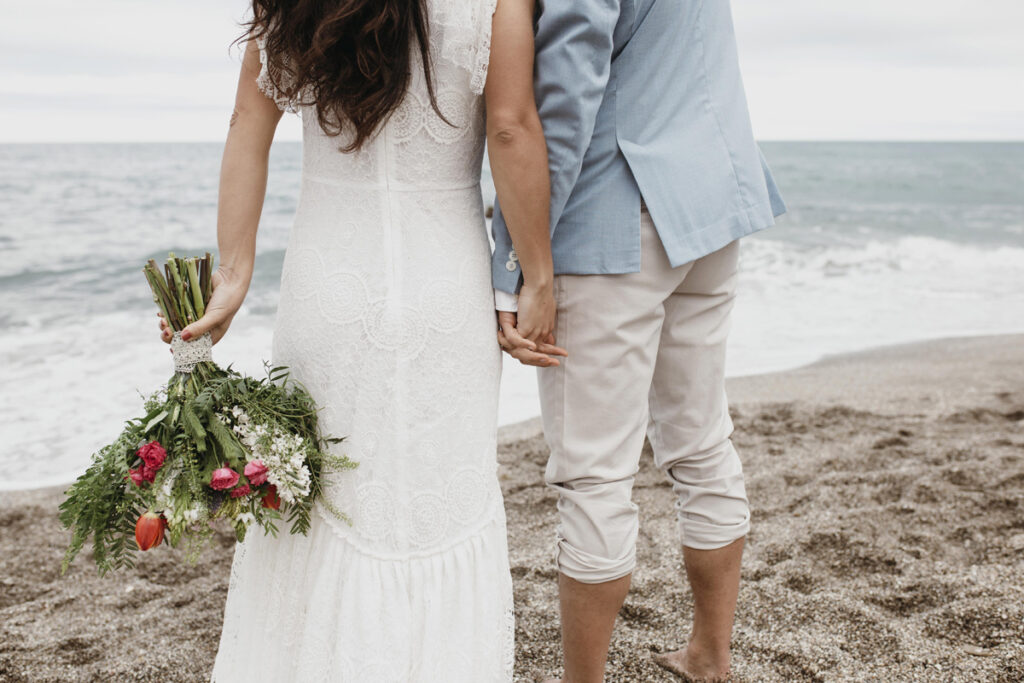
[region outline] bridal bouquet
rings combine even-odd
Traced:
[[[66,492],[67,498],[60,506],[60,521],[74,531],[61,568],[64,572],[91,536],[94,558],[100,573],[134,565],[134,549],[147,550],[161,544],[165,536],[172,547],[185,542],[189,559],[196,559],[205,542],[213,536],[213,520],[226,520],[240,542],[254,525],[276,536],[278,521],[285,520],[292,533],[307,533],[315,500],[341,518],[345,516],[320,495],[323,472],[329,468],[353,468],[354,462],[328,452],[328,445],[342,440],[319,435],[315,402],[301,385],[290,379],[285,367],[268,367],[266,378],[250,378],[212,363],[210,333],[190,342],[181,340],[180,330],[202,317],[212,292],[212,257],[181,259],[172,253],[162,271],[152,259],[143,269],[161,313],[174,332],[171,344],[176,369],[166,386],[146,399],[143,416],[129,420],[117,440],[94,453],[92,465]]]

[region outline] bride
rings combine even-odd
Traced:
[[[513,607],[504,512],[496,471],[496,423],[500,362],[487,237],[479,181],[486,138],[495,184],[516,245],[509,262],[523,271],[523,313],[517,330],[536,345],[535,365],[555,365],[553,279],[549,242],[547,153],[533,97],[533,0],[255,0],[221,174],[218,225],[220,264],[207,316],[185,329],[186,340],[211,331],[215,342],[224,335],[245,296],[254,268],[255,238],[266,186],[269,148],[283,109],[300,112],[304,127],[301,195],[284,260],[272,353],[274,365],[287,365],[319,403],[323,432],[347,438],[335,447],[359,463],[359,469],[331,474],[324,497],[351,518],[349,524],[321,508],[307,536],[250,534],[236,550],[213,681],[240,681],[509,681],[513,671]]]

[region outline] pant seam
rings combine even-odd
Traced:
[[[567,370],[564,360],[558,369],[551,368],[545,370],[557,372],[560,386],[556,386],[555,394],[558,398],[558,404],[556,414],[557,439],[554,443],[559,444],[559,449],[556,454],[553,448],[548,458],[564,458],[565,429],[567,405]],[[556,342],[561,344],[563,348],[571,348],[568,341],[569,335],[570,319],[565,302],[565,276],[556,276],[555,284],[556,288],[556,313],[558,317],[556,328],[558,332]],[[562,550],[561,545],[565,540],[564,536],[560,529],[563,520],[559,519],[555,531],[554,564],[556,570],[562,572]],[[558,490],[558,500],[562,500],[562,492]],[[548,487],[553,488],[551,482],[545,481]]]
[[[568,382],[567,377],[568,369],[563,361],[559,373],[561,386],[559,387],[560,397],[560,404],[558,429],[559,433],[559,444],[565,444],[565,414],[567,410],[567,390]],[[564,278],[559,278],[559,296],[562,309],[561,313],[563,338],[555,341],[564,344],[563,348],[568,349],[570,344],[569,340],[570,317],[567,310]],[[557,304],[555,314],[559,314]]]

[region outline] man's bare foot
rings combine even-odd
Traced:
[[[726,683],[732,680],[731,673],[727,668],[723,671],[715,667],[709,662],[699,662],[689,656],[687,648],[673,652],[655,655],[653,659],[661,667],[678,676],[687,683]]]

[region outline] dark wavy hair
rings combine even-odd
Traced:
[[[429,49],[429,27],[425,0],[252,0],[253,17],[245,24],[246,32],[239,40],[264,38],[266,47],[269,77],[275,88],[290,100],[315,106],[321,128],[329,135],[337,136],[347,129],[353,131],[352,139],[340,150],[350,152],[361,147],[388,118],[403,100],[411,81],[414,50],[418,50],[432,107],[441,119],[447,122],[436,101]]]

